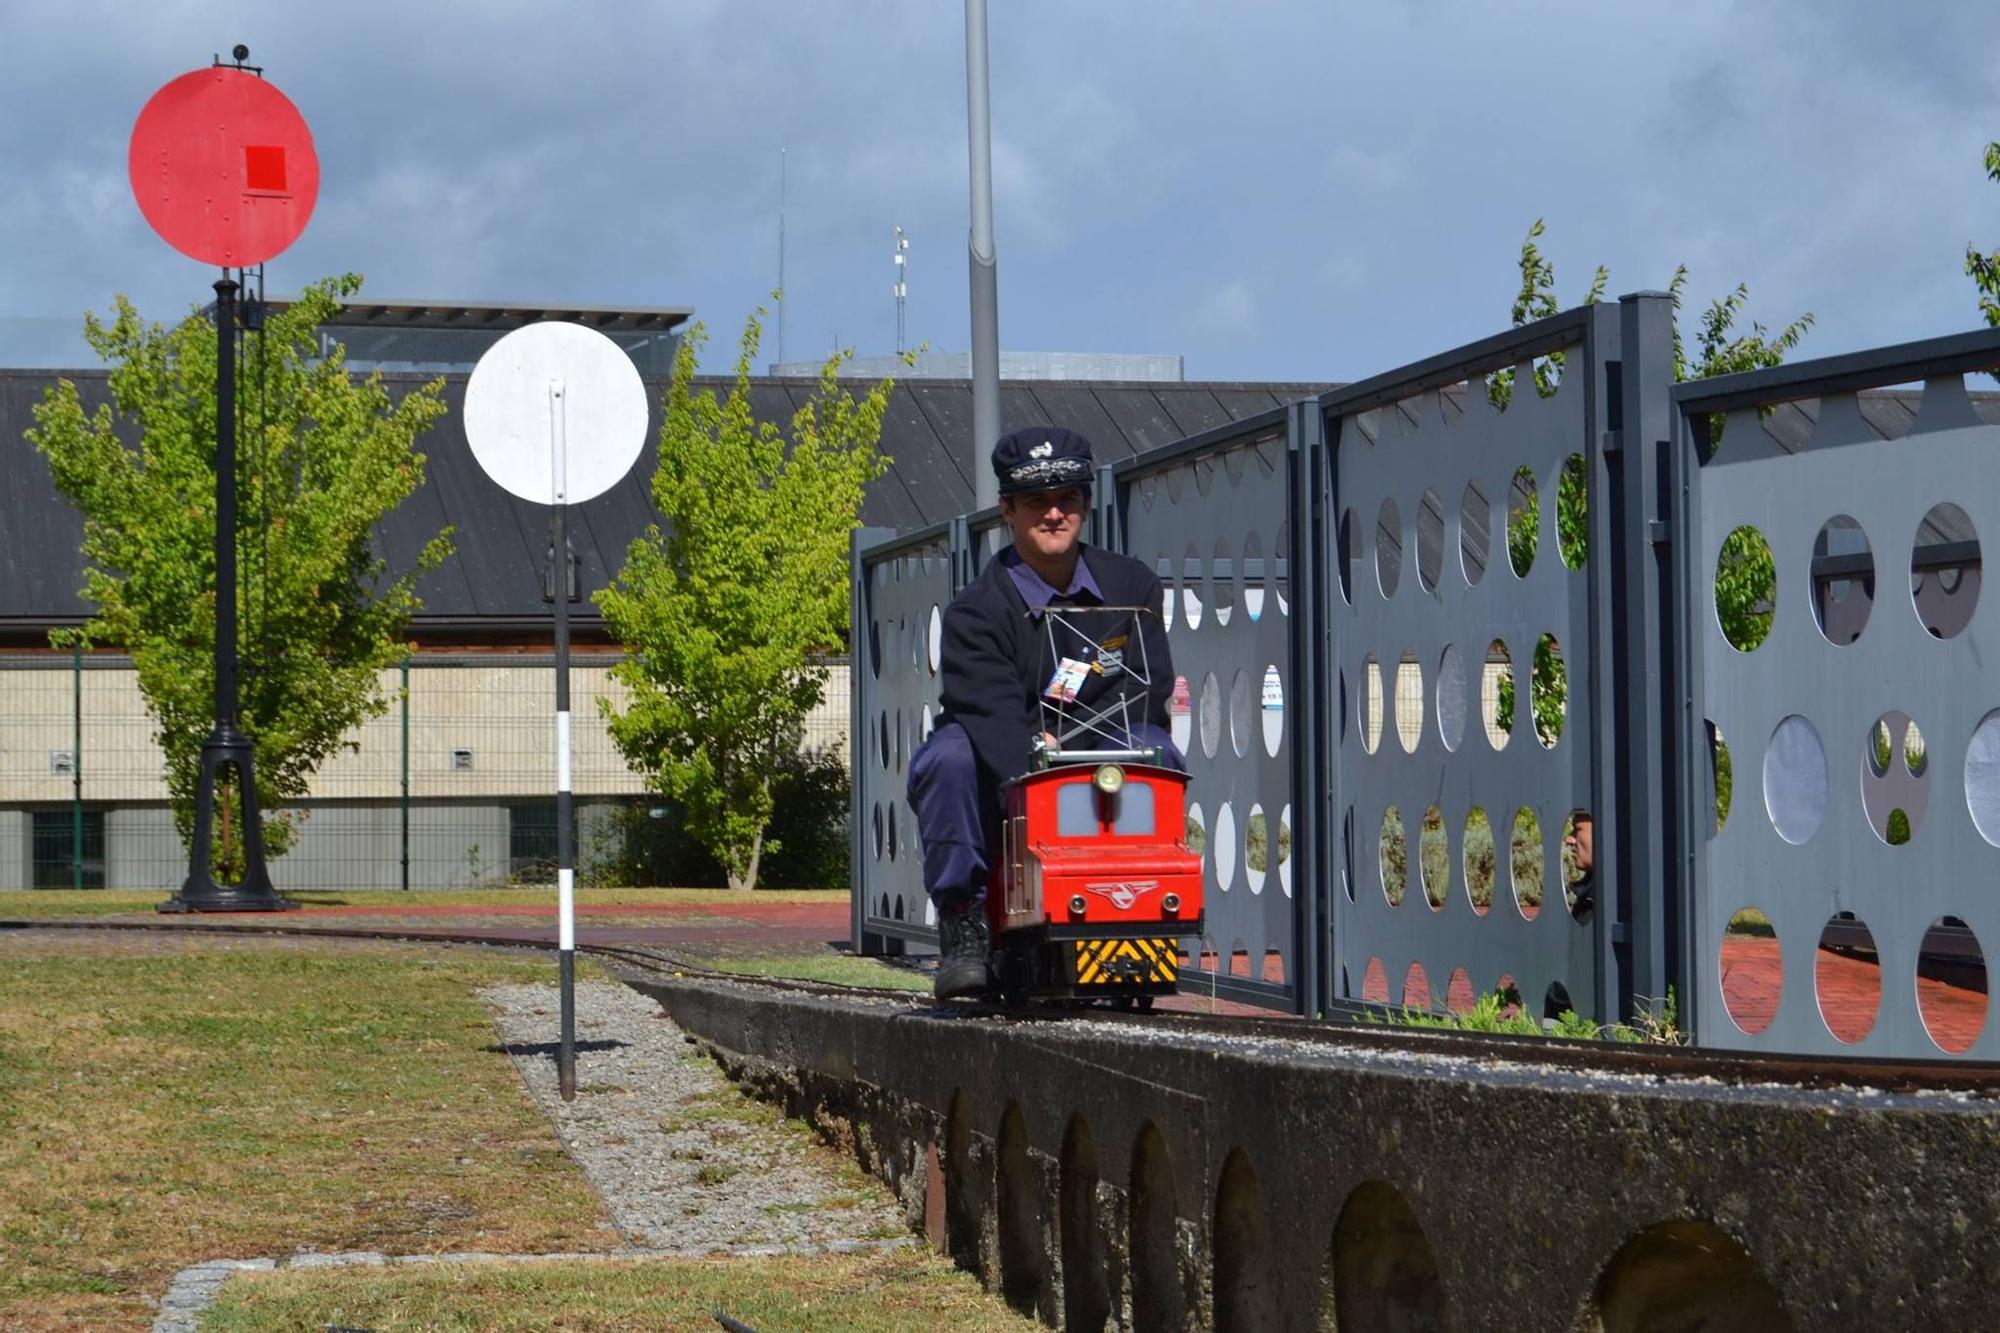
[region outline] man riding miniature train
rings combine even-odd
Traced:
[[[1139,560],[1081,543],[1093,476],[1091,442],[1068,428],[1034,428],[1005,435],[992,450],[1002,517],[1013,540],[950,605],[943,615],[940,658],[942,708],[937,727],[910,761],[909,794],[922,843],[924,884],[937,909],[941,958],[934,993],[941,999],[983,994],[993,987],[985,896],[1001,823],[1006,783],[1030,771],[1037,747],[1062,744],[1044,723],[1043,704],[1073,705],[1092,721],[1079,728],[1119,747],[1156,750],[1176,769],[1184,765],[1169,736],[1167,709],[1174,682],[1162,618],[1163,582]],[[1092,639],[1067,629],[1097,607],[1145,609],[1126,616],[1124,630]]]

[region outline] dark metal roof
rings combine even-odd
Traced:
[[[331,328],[447,329],[505,332],[536,322],[558,320],[579,323],[606,332],[662,331],[676,328],[694,316],[692,307],[619,307],[579,305],[537,306],[516,304],[486,305],[465,302],[398,299],[363,299],[344,302],[339,315],[324,326]],[[268,305],[278,311],[289,307],[297,298],[290,296],[269,297]]]
[[[428,460],[426,485],[384,522],[377,539],[391,570],[407,569],[426,540],[448,524],[454,529],[454,555],[418,583],[424,607],[414,630],[429,641],[538,639],[546,635],[547,609],[540,599],[540,573],[547,544],[547,511],[511,498],[480,473],[463,435],[461,413],[466,375],[446,376],[447,413],[419,443]],[[75,383],[88,409],[107,399],[105,372],[0,371],[0,571],[0,642],[38,646],[51,626],[76,623],[89,613],[82,599],[81,519],[56,493],[45,462],[22,436],[45,389],[64,377]],[[1324,390],[1313,384],[1013,382],[1001,385],[1001,425],[1008,430],[1043,424],[1070,424],[1092,438],[1100,461],[1108,463]],[[861,518],[871,526],[911,529],[940,521],[974,507],[973,470],[963,448],[971,423],[971,386],[966,380],[899,383],[886,414],[881,446],[893,465],[869,490]],[[656,448],[650,434],[639,460],[619,486],[573,511],[573,537],[584,596],[605,584],[633,539],[658,517],[648,495]],[[758,418],[785,426],[816,387],[811,379],[753,379],[752,406]],[[577,611],[578,636],[590,637],[599,622],[587,599]],[[428,377],[385,374],[391,393],[406,392]],[[647,385],[657,404],[663,384]],[[726,380],[701,381],[725,389]]]

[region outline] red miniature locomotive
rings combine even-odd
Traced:
[[[1035,998],[1110,998],[1150,1004],[1152,997],[1176,992],[1183,942],[1198,941],[1203,929],[1202,861],[1186,843],[1186,774],[1159,762],[1163,756],[1153,748],[1059,749],[1064,739],[1130,740],[1130,699],[1122,695],[1077,717],[1065,698],[1043,698],[1050,745],[1037,745],[1037,769],[1008,784],[1003,835],[986,896],[996,978],[1006,1003]],[[1124,665],[1138,687],[1148,685],[1147,663],[1128,658]],[[1080,615],[1050,615],[1052,635],[1058,623],[1073,631]]]

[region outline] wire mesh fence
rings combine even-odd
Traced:
[[[385,708],[349,731],[340,750],[318,767],[303,798],[264,813],[288,825],[290,846],[268,867],[278,889],[458,888],[552,881],[556,846],[553,658],[536,652],[417,656],[381,674],[377,687]],[[0,657],[0,889],[74,887],[177,889],[188,870],[186,847],[170,806],[165,760],[132,663],[123,656],[45,652]],[[617,654],[578,652],[572,662],[572,745],[580,883],[715,882],[721,869],[684,836],[674,804],[652,792],[614,746],[601,704],[623,709],[628,696],[609,674]],[[831,660],[823,705],[806,720],[798,763],[784,770],[781,815],[788,851],[771,866],[777,876],[808,877],[845,857],[846,663]],[[812,851],[822,841],[838,849],[838,857]]]

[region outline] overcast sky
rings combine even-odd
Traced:
[[[2000,188],[1983,177],[1982,145],[2000,137],[2000,45],[1989,0],[1959,4],[1781,3],[1638,5],[995,0],[991,48],[1002,345],[1011,350],[1181,353],[1190,379],[1347,380],[1388,369],[1505,326],[1522,232],[1541,215],[1565,305],[1581,297],[1596,263],[1611,267],[1611,294],[1662,285],[1683,261],[1701,301],[1748,281],[1752,315],[1771,325],[1814,311],[1806,353],[1826,354],[1976,326],[1964,247],[2000,248]],[[789,150],[787,356],[893,350],[892,227],[911,234],[909,337],[948,351],[969,347],[963,8],[951,0],[542,4],[349,0],[337,5],[12,0],[0,13],[0,318],[68,321],[124,291],[158,317],[205,297],[213,275],[152,236],[131,199],[124,156],[133,119],[156,87],[242,40],[313,126],[323,171],[318,210],[302,240],[269,267],[273,292],[351,269],[380,297],[694,307],[726,354],[745,316],[777,283],[780,147]]]

